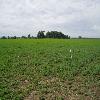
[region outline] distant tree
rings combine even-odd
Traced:
[[[26,39],[27,37],[26,36],[22,36],[21,38]]]
[[[28,38],[31,38],[31,35],[29,33]]]
[[[14,36],[13,39],[16,39],[18,37]]]
[[[7,39],[7,37],[6,36],[2,36],[1,39]]]
[[[60,38],[66,39],[70,39],[70,36],[66,35],[65,36],[62,32],[54,31],[49,32],[49,30],[46,34],[46,38],[57,38],[62,39]]]
[[[44,32],[46,31],[39,31],[37,35],[37,38],[45,38]]]
[[[46,38],[52,38],[52,33],[48,31],[46,34]]]
[[[13,39],[17,39],[17,37],[15,36],[13,36],[9,38]]]
[[[10,36],[8,36],[8,39],[10,39]]]
[[[81,37],[83,36],[78,36],[79,39],[83,38]]]

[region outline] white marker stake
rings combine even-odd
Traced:
[[[71,48],[70,50],[70,54],[72,52]]]
[[[70,51],[70,57],[72,60],[72,53],[71,55],[72,50],[70,49],[69,53]]]
[[[71,54],[71,58],[72,60],[72,56]]]

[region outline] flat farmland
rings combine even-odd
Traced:
[[[100,39],[0,39],[0,100],[100,100],[99,96],[100,94]]]

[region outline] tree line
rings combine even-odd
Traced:
[[[30,38],[28,39],[38,39],[47,38],[51,38],[64,39],[70,39],[70,36],[66,35],[61,32],[55,31],[50,31],[46,32],[46,33],[45,35],[45,31],[40,31],[38,32],[36,37],[30,35],[30,34],[27,36],[22,36],[20,37],[14,36],[10,37],[10,36],[5,37],[7,36],[2,36],[1,39],[14,39],[23,38],[21,39],[25,38],[24,39]]]
[[[44,32],[46,31],[39,31],[37,35],[37,38],[57,38],[62,39],[60,38],[65,39],[70,39],[70,36],[66,35],[65,36],[62,32],[54,31],[49,32],[49,30],[46,34],[45,36]]]

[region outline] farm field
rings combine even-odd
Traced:
[[[100,100],[99,96],[100,94],[100,39],[48,39],[0,39],[0,100]]]

